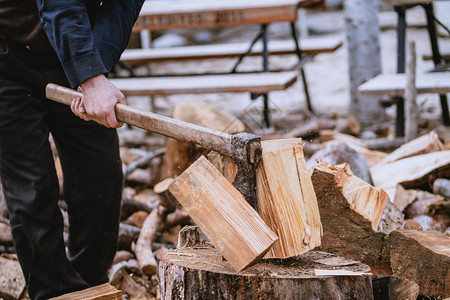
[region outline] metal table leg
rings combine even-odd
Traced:
[[[263,72],[268,72],[269,68],[268,63],[269,65],[268,56],[269,58],[268,43],[268,30],[267,32],[268,25],[264,23],[261,27],[262,38],[263,46]],[[266,127],[270,127],[271,123],[270,118],[270,114],[269,103],[268,94],[263,94],[264,107],[263,114],[264,123]]]
[[[398,17],[397,32],[397,73],[405,73],[405,51],[406,29],[406,6],[395,6],[394,8],[397,13]],[[404,136],[404,124],[405,120],[404,115],[404,99],[401,97],[397,97],[393,99],[396,106],[396,136],[400,137]]]

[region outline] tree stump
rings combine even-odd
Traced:
[[[311,251],[302,255],[284,260],[272,259],[262,261],[244,271],[235,272],[230,264],[222,258],[216,249],[210,247],[197,249],[193,248],[183,248],[169,251],[162,256],[159,269],[161,293],[161,299],[306,299],[373,299],[372,285],[369,267],[361,263],[336,256],[328,253]],[[327,272],[344,271],[348,276],[321,276],[315,274],[320,271]]]

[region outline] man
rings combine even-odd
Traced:
[[[21,0],[0,0],[0,174],[9,214],[15,248],[28,286],[29,295],[33,299],[44,299],[102,284],[108,280],[106,272],[115,254],[119,222],[120,204],[123,177],[121,169],[116,128],[121,126],[114,114],[114,104],[125,101],[123,94],[104,77],[117,61],[128,42],[134,24],[144,0]],[[62,164],[64,175],[64,198],[67,203],[70,223],[67,254],[63,240],[63,221],[58,205],[58,184],[49,141],[49,132],[54,139]],[[45,85],[50,82],[81,89],[84,94],[83,99],[76,99],[70,108],[45,99]]]

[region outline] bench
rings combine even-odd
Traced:
[[[360,95],[381,95],[379,96],[387,95],[393,97],[403,97],[404,92],[406,85],[406,74],[399,73],[401,74],[380,74],[364,83],[359,88]],[[430,73],[418,74],[416,78],[416,85],[417,93],[432,93],[443,94],[450,93],[450,72],[438,72],[434,73]]]
[[[231,43],[227,44],[206,45],[198,46],[189,46],[169,48],[133,49],[126,50],[122,55],[120,60],[130,65],[171,60],[203,59],[224,58],[233,58],[241,56],[247,51],[249,47],[248,43]],[[323,37],[319,38],[310,38],[299,41],[302,53],[308,55],[316,55],[320,53],[328,53],[333,52],[342,46],[342,41],[336,37]],[[283,41],[270,41],[268,45],[268,51],[270,55],[283,55],[296,54],[296,46],[294,40],[285,40]],[[261,56],[263,51],[262,43],[258,42],[252,49],[248,56]]]
[[[298,76],[298,72],[291,71],[289,72],[280,72],[240,74],[210,75],[186,76],[156,77],[132,78],[114,78],[110,81],[119,88],[125,96],[145,96],[160,95],[183,94],[216,93],[241,93],[262,94],[274,91],[278,91],[286,89],[296,82]]]

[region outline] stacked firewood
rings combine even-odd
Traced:
[[[210,196],[220,190],[224,199],[235,196],[231,186],[236,170],[230,159],[221,157],[192,145],[126,128],[120,131],[125,178],[118,250],[110,271],[110,282],[131,299],[151,299],[184,297],[197,291],[217,293],[233,291],[264,298],[297,296],[307,298],[314,295],[344,297],[357,293],[355,298],[396,299],[415,299],[419,296],[441,298],[450,297],[449,271],[450,245],[450,142],[446,128],[430,132],[408,143],[395,139],[382,138],[367,140],[354,137],[361,134],[361,128],[354,118],[322,119],[303,114],[287,116],[273,121],[278,129],[263,137],[263,160],[257,174],[259,215],[268,227],[261,223],[258,216],[249,211],[251,219],[239,224],[217,222],[226,205],[202,219],[202,210],[191,210],[192,201],[186,196],[192,188],[192,183],[181,180],[189,174],[199,185],[207,177],[217,181],[195,188],[205,192],[202,204],[209,209],[214,209]],[[14,253],[6,206],[2,195],[0,203],[0,298],[26,299],[25,283]],[[229,133],[252,131],[250,127],[221,111],[198,103],[181,103],[174,111],[174,118]],[[179,241],[178,234],[184,226],[199,224],[204,233],[188,230]],[[258,234],[252,237],[250,231],[238,232],[246,223],[249,227],[259,224]],[[61,192],[60,207],[68,229],[66,208]],[[240,242],[234,246],[228,235],[233,229]],[[247,207],[235,202],[233,209],[246,214]],[[62,190],[62,175],[55,152],[58,173]],[[209,224],[216,231],[206,231],[201,224]],[[285,293],[291,289],[298,291],[291,294]],[[255,246],[257,239],[265,241]],[[186,278],[181,284],[176,278]]]

